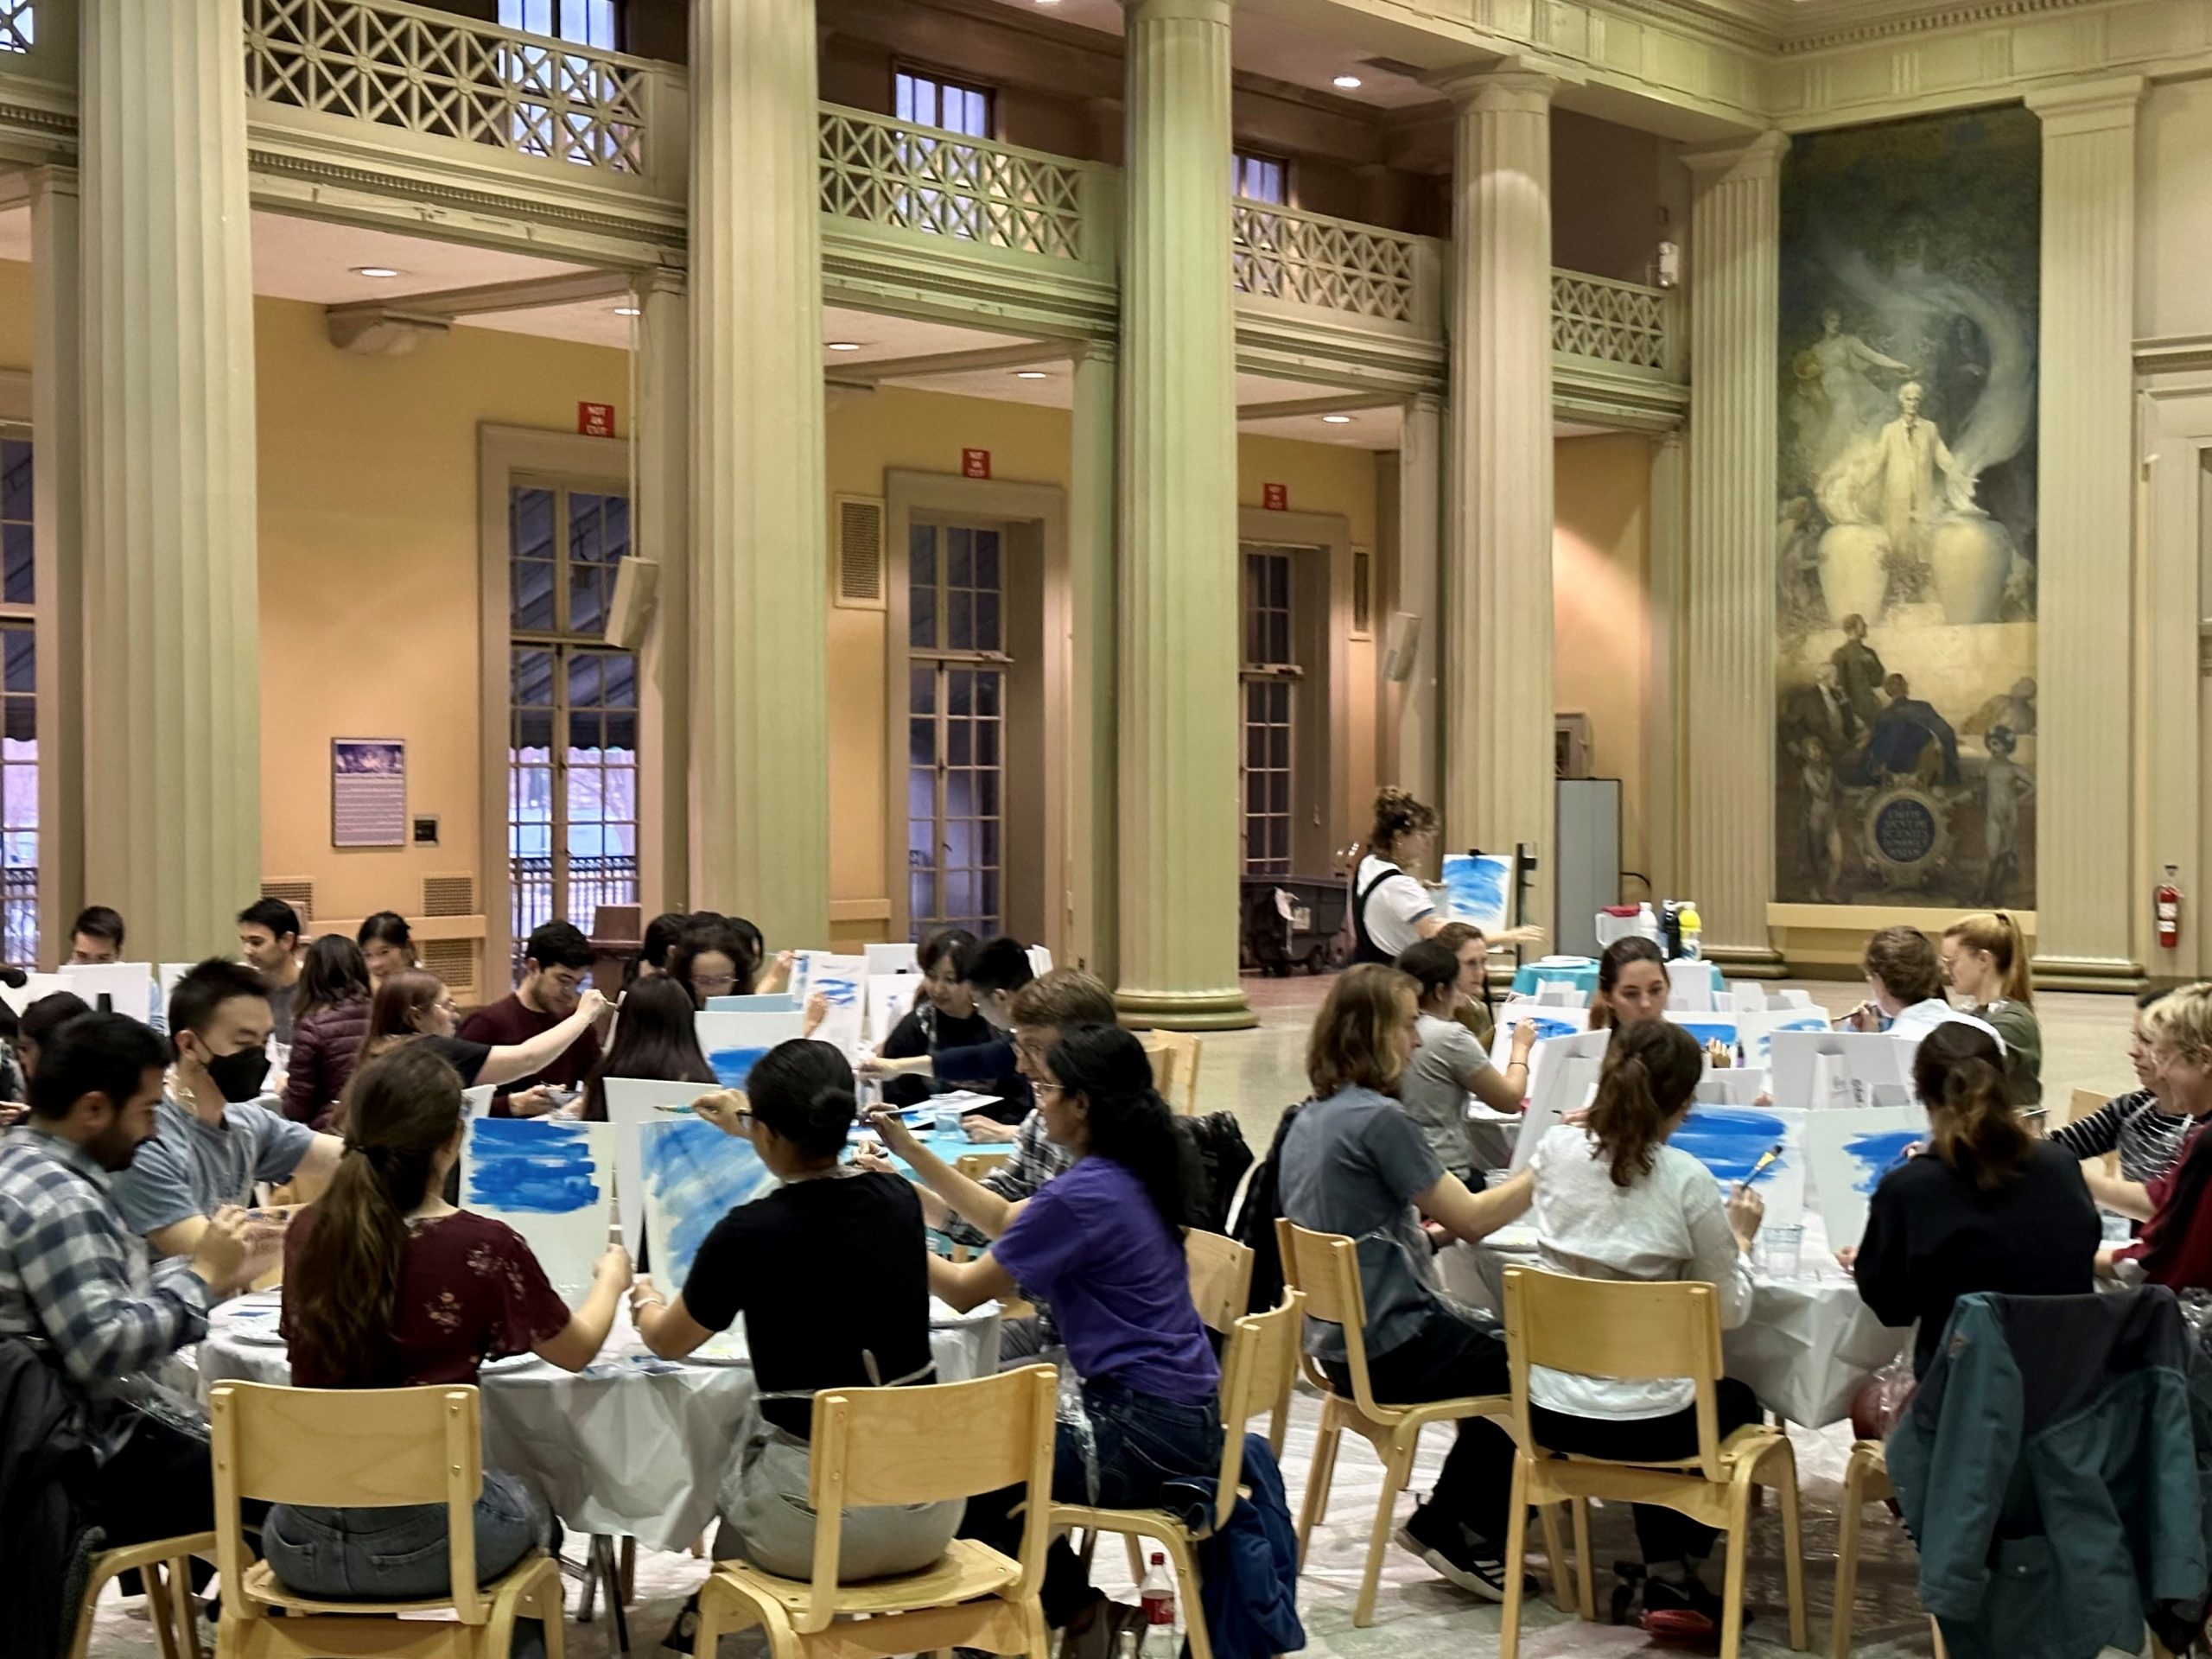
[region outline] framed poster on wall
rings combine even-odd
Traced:
[[[392,739],[334,739],[332,744],[332,844],[335,849],[406,846],[409,830],[406,799],[405,746],[404,741]]]

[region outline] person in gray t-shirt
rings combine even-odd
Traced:
[[[1480,1191],[1483,1170],[1503,1164],[1510,1154],[1512,1129],[1502,1138],[1492,1122],[1479,1127],[1492,1133],[1480,1142],[1467,1114],[1470,1094],[1495,1113],[1518,1114],[1525,1102],[1536,1027],[1525,1020],[1514,1032],[1511,1057],[1503,1073],[1492,1065],[1480,1041],[1453,1016],[1460,998],[1459,964],[1455,951],[1438,941],[1423,940],[1402,951],[1395,965],[1415,982],[1420,1000],[1416,1050],[1398,1089],[1398,1097],[1445,1169]]]
[[[1395,968],[1362,963],[1338,977],[1317,1018],[1308,1052],[1308,1078],[1315,1094],[1283,1131],[1276,1181],[1282,1214],[1299,1227],[1354,1240],[1367,1319],[1362,1338],[1374,1396],[1382,1402],[1407,1404],[1508,1391],[1504,1342],[1493,1322],[1459,1306],[1443,1294],[1423,1213],[1455,1237],[1476,1240],[1526,1212],[1531,1192],[1526,1173],[1479,1195],[1447,1171],[1395,1096],[1417,1050],[1415,982]],[[1398,1534],[1398,1541],[1458,1586],[1492,1600],[1502,1599],[1507,1581],[1503,1560],[1514,1453],[1511,1438],[1493,1421],[1465,1421],[1431,1496]],[[1352,1393],[1343,1329],[1312,1320],[1306,1344],[1338,1393]]]

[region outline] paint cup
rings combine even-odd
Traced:
[[[1771,1279],[1789,1279],[1796,1277],[1800,1272],[1804,1229],[1802,1224],[1762,1227],[1757,1239],[1758,1263]]]
[[[936,1110],[934,1123],[936,1133],[941,1135],[957,1136],[962,1131],[961,1114],[957,1107],[941,1107]]]
[[[2108,1211],[2101,1212],[2102,1243],[2107,1245],[2125,1245],[2133,1242],[2134,1237],[2133,1224],[2129,1217]]]

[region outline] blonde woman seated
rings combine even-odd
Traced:
[[[2024,1109],[2040,1109],[2043,1102],[2041,1033],[2036,1013],[2027,944],[2017,923],[2008,912],[1971,913],[1951,925],[1943,934],[1938,956],[1946,984],[1972,1004],[1972,1013],[1993,1029],[2003,1044],[2005,1080],[2013,1105]]]
[[[1715,1288],[1723,1329],[1743,1325],[1751,1309],[1752,1281],[1746,1261],[1764,1211],[1757,1193],[1740,1186],[1726,1201],[1707,1166],[1668,1142],[1688,1117],[1705,1058],[1695,1039],[1675,1024],[1654,1018],[1624,1025],[1611,1041],[1595,1097],[1583,1124],[1555,1127],[1541,1140],[1533,1158],[1533,1216],[1544,1267],[1576,1276],[1611,1281],[1708,1282]],[[1530,1373],[1533,1428],[1548,1448],[1618,1460],[1669,1460],[1695,1456],[1698,1441],[1694,1384],[1688,1379],[1614,1379],[1539,1370]],[[1643,1629],[1671,1639],[1702,1639],[1718,1629],[1720,1602],[1700,1575],[1714,1542],[1714,1529],[1661,1506],[1637,1504],[1633,1516],[1645,1566]],[[1718,1393],[1719,1434],[1758,1421],[1759,1408],[1748,1387],[1724,1378]]]

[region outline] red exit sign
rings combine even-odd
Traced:
[[[612,438],[615,436],[615,405],[581,401],[578,405],[578,431],[580,435],[592,437]]]
[[[963,448],[962,451],[962,475],[971,479],[989,480],[992,476],[991,453],[987,449],[976,448]]]
[[[1283,512],[1288,510],[1288,495],[1287,483],[1262,483],[1262,509],[1269,511]]]

